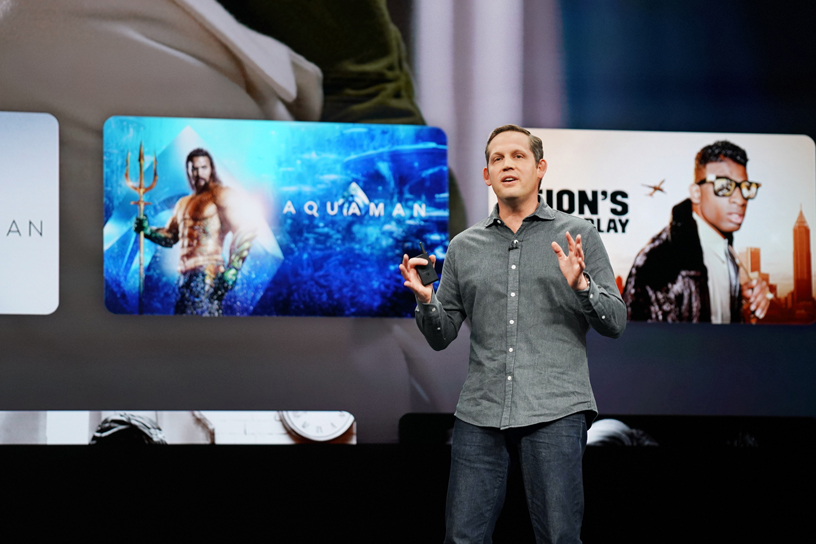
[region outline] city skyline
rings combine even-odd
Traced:
[[[810,240],[810,229],[801,207],[792,230],[793,249],[792,258],[792,283],[780,282],[780,279],[785,279],[783,275],[778,273],[770,274],[762,269],[761,258],[761,247],[753,246],[742,247],[738,251],[739,259],[749,274],[755,274],[768,283],[769,287],[775,298],[784,299],[791,295],[791,303],[814,301],[813,292]]]
[[[800,205],[800,210],[793,228],[793,245],[794,303],[813,301],[812,280],[811,253],[810,246],[810,230]]]

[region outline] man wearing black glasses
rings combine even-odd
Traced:
[[[748,159],[745,150],[730,142],[723,140],[704,147],[695,158],[694,182],[690,186],[690,198],[674,206],[670,224],[654,237],[638,254],[630,272],[623,293],[629,320],[679,322],[703,322],[722,323],[755,321],[764,317],[769,305],[768,286],[761,278],[750,278],[746,284],[740,284],[738,258],[732,246],[734,232],[740,228],[745,218],[748,202],[756,197],[761,184],[748,180],[746,166]]]

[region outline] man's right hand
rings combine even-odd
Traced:
[[[149,227],[148,220],[146,216],[136,216],[134,220],[134,224],[133,228],[134,232],[139,233],[145,232]]]
[[[400,272],[405,280],[404,285],[413,291],[418,301],[426,304],[430,302],[433,294],[433,283],[425,286],[422,282],[416,269],[417,266],[423,266],[429,263],[425,258],[414,257],[409,259],[408,255],[404,254],[402,262],[399,266]],[[435,265],[436,259],[435,255],[430,255],[431,264]]]

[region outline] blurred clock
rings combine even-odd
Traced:
[[[354,422],[354,416],[348,412],[342,411],[280,411],[281,420],[287,430],[298,437],[317,442],[327,442],[339,437],[351,428]]]

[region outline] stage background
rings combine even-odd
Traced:
[[[456,178],[451,190],[452,232],[484,217],[488,199],[481,176],[484,142],[491,128],[509,122],[544,128],[798,134],[816,136],[816,37],[811,31],[816,19],[806,2],[781,3],[771,10],[765,2],[728,0],[667,3],[533,0],[474,0],[336,3],[331,2],[222,2],[236,18],[279,40],[299,55],[269,44],[267,56],[253,57],[251,41],[214,7],[203,16],[184,1],[85,2],[78,4],[44,0],[36,4],[9,0],[0,9],[0,110],[51,112],[60,124],[60,306],[51,316],[0,316],[0,410],[102,410],[113,407],[152,410],[347,410],[357,417],[359,442],[394,442],[399,418],[405,412],[452,412],[466,371],[468,330],[441,355],[428,349],[411,319],[263,318],[255,320],[112,316],[104,310],[102,266],[102,125],[109,116],[120,115],[417,123],[440,126],[448,136],[451,169]],[[812,326],[734,327],[632,324],[617,342],[591,333],[588,342],[591,376],[599,407],[608,414],[664,414],[816,415],[816,335]],[[416,75],[416,103],[408,69]]]

